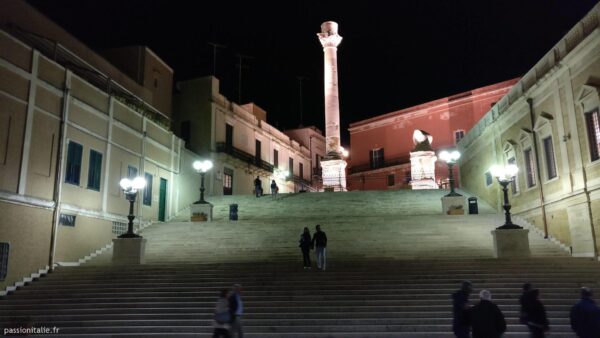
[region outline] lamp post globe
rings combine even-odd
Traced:
[[[497,228],[501,230],[508,229],[522,229],[522,227],[512,222],[510,211],[511,207],[508,197],[508,185],[513,182],[518,172],[518,167],[513,164],[509,164],[505,166],[494,165],[490,168],[490,172],[497,180],[501,186],[503,191],[503,195],[504,201],[503,209],[505,210],[505,224]]]
[[[201,177],[200,198],[197,202],[193,203],[196,204],[207,204],[209,203],[204,200],[204,193],[205,189],[204,184],[204,180],[206,172],[211,169],[213,165],[212,161],[208,160],[196,160],[198,161],[194,161],[192,165],[195,170],[200,173]]]
[[[134,233],[133,228],[133,221],[135,217],[133,213],[134,209],[134,204],[139,190],[142,190],[146,185],[146,180],[142,177],[136,177],[132,179],[126,178],[121,179],[119,183],[125,195],[126,200],[129,201],[129,213],[127,217],[129,222],[128,223],[128,231],[121,235],[117,237],[121,238],[138,238],[142,237]]]
[[[456,150],[451,151],[442,150],[437,156],[444,161],[448,166],[448,175],[450,187],[450,193],[444,196],[446,197],[457,196],[463,196],[460,194],[455,192],[454,187],[453,167],[456,162],[460,157],[461,153]]]

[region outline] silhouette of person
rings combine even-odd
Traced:
[[[573,330],[579,338],[600,338],[600,308],[597,306],[592,298],[593,294],[592,289],[585,287],[581,287],[581,299],[572,308],[570,314],[570,323]]]

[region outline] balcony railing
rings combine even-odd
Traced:
[[[349,169],[349,173],[351,174],[368,171],[389,167],[399,165],[410,163],[410,155],[404,156],[391,159],[385,159],[379,163],[356,165],[352,165]]]
[[[228,146],[225,142],[216,142],[216,151],[220,153],[225,153],[244,162],[257,167],[258,168],[268,171],[272,173],[274,169],[273,165],[261,159],[257,158],[253,155],[232,146]]]

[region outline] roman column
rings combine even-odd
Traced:
[[[326,152],[325,156],[321,162],[324,187],[338,191],[345,191],[346,183],[345,173],[346,163],[341,156],[340,130],[338,82],[337,69],[337,47],[341,42],[342,38],[338,33],[338,24],[332,21],[326,21],[321,26],[321,33],[317,34],[324,51],[324,83],[325,105],[325,126]]]

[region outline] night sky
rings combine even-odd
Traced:
[[[303,77],[302,86],[303,125],[315,125],[323,130],[323,52],[316,35],[322,22],[330,20],[338,22],[342,42],[338,49],[338,65],[343,143],[347,144],[349,123],[523,75],[579,20],[593,7],[597,0],[464,0],[328,1],[306,0],[273,1],[119,0],[28,0],[36,7],[94,50],[131,45],[147,45],[175,70],[175,81],[213,74],[213,50],[208,41],[227,46],[218,51],[216,75],[221,81],[221,92],[231,100],[238,102],[238,73],[236,54],[252,56],[244,61],[243,73],[242,103],[253,101],[267,111],[269,123],[282,129],[299,127],[300,122],[300,87],[298,77]]]

